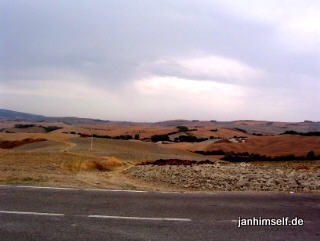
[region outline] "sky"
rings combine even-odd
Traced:
[[[0,0],[0,108],[52,116],[72,116],[131,121],[159,121],[177,119],[220,120],[262,120],[287,121],[320,120],[320,2],[312,0],[261,0],[257,1],[241,0],[210,0],[204,1],[174,0],[143,0],[46,0]]]

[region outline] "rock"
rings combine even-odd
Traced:
[[[214,164],[210,164],[187,166],[172,165],[158,166],[147,165],[141,166],[137,166],[128,170],[128,174],[146,181],[165,183],[178,187],[195,190],[226,191],[234,191],[238,190],[255,191],[306,191],[315,190],[320,191],[320,180],[318,172],[311,172],[297,171],[290,169],[282,169],[278,167],[275,169],[270,168],[270,164],[266,165],[253,165],[245,163],[223,163],[223,165],[218,163]]]

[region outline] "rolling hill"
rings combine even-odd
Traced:
[[[69,125],[97,125],[120,126],[132,126],[167,127],[186,126],[194,128],[224,128],[237,129],[245,133],[267,133],[280,134],[286,131],[292,130],[298,132],[311,132],[320,131],[320,121],[286,122],[264,121],[247,120],[225,121],[220,121],[212,120],[208,121],[194,120],[173,120],[157,122],[141,122],[119,121],[102,120],[98,119],[74,117],[52,117],[9,110],[5,109],[0,109],[0,119],[11,121],[47,122],[60,122]]]

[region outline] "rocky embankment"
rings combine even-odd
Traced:
[[[260,164],[246,163],[235,163],[217,162],[213,164],[193,165],[137,165],[128,170],[131,176],[150,183],[170,185],[178,189],[191,190],[214,191],[288,191],[301,192],[320,191],[320,162],[316,161],[311,166],[303,165],[285,165]]]

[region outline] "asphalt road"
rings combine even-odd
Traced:
[[[251,193],[176,193],[142,192],[64,189],[39,188],[16,186],[0,186],[0,241],[37,240],[41,241],[50,240],[64,241],[95,240],[170,240],[174,241],[183,240],[220,240],[306,240],[320,240],[320,194]],[[300,226],[246,226],[238,227],[238,217],[245,218],[261,217],[266,218],[298,217],[304,220],[304,224]]]

